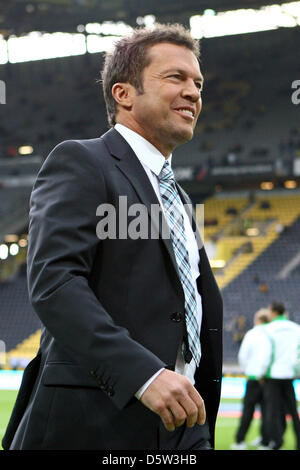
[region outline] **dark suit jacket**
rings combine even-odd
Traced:
[[[160,418],[134,397],[135,392],[161,367],[174,369],[178,348],[185,333],[184,296],[170,240],[163,240],[159,237],[150,239],[98,239],[96,229],[99,219],[95,211],[100,204],[109,203],[116,207],[117,221],[119,214],[119,195],[127,196],[128,207],[135,203],[144,203],[148,209],[158,201],[147,175],[130,147],[116,130],[112,129],[99,139],[62,142],[53,150],[43,164],[33,189],[31,200],[28,257],[28,281],[30,301],[44,326],[39,352],[24,372],[24,379],[3,442],[5,449],[156,449]],[[212,440],[220,396],[222,353],[222,301],[203,246],[200,250],[200,276],[198,286],[203,301],[203,319],[201,336],[202,358],[196,374],[196,386],[205,402]],[[180,189],[181,197],[185,200],[185,193]]]

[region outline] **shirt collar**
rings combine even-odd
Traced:
[[[288,318],[287,319],[286,315],[282,314],[283,315],[279,315],[272,320],[273,321],[287,320]]]
[[[148,141],[139,134],[125,126],[119,123],[118,123],[113,127],[120,133],[130,146],[136,155],[139,160],[146,166],[158,177],[166,160],[159,150]],[[167,160],[171,167],[172,153]]]

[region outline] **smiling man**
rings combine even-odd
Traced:
[[[190,200],[174,179],[171,167],[172,153],[176,147],[191,139],[202,106],[201,91],[203,80],[199,65],[199,45],[181,25],[157,25],[154,30],[139,29],[117,42],[113,51],[106,56],[102,78],[110,130],[100,138],[62,142],[50,153],[39,173],[31,197],[28,261],[28,283],[31,302],[44,327],[38,354],[25,370],[22,386],[3,443],[5,449],[183,449],[204,450],[214,448],[214,431],[220,396],[222,368],[222,301],[202,243],[185,207]],[[136,239],[109,237],[102,240],[97,237],[97,208],[102,204],[110,204],[119,212],[121,196],[130,205],[143,204],[151,217],[151,206],[156,203],[161,209],[171,236],[162,238],[160,224],[155,221],[160,236]]]
[[[191,139],[202,107],[201,93],[203,78],[201,74],[198,61],[193,52],[185,47],[170,43],[158,43],[149,48],[148,55],[149,64],[144,69],[142,73],[143,82],[142,83],[143,90],[140,94],[131,83],[115,83],[112,88],[112,94],[119,106],[115,119],[139,134],[152,144],[167,158],[177,146]]]

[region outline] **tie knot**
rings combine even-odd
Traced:
[[[167,182],[168,181],[174,181],[174,175],[172,170],[168,161],[165,161],[161,171],[159,175],[159,180]]]

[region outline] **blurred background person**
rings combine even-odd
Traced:
[[[261,378],[263,374],[264,365],[261,361],[260,353],[265,341],[265,334],[262,330],[262,325],[265,325],[269,320],[269,313],[268,309],[261,309],[255,313],[253,321],[254,327],[246,333],[241,344],[238,355],[238,361],[244,372],[247,378],[245,394],[243,400],[243,406],[242,413],[236,435],[236,442],[231,445],[231,450],[246,450],[247,446],[245,438],[253,418],[256,405],[259,405],[261,412],[261,436],[257,442],[260,444],[260,449],[267,448],[268,440],[265,429],[263,394],[263,384]]]
[[[291,415],[293,422],[293,426],[296,437],[296,442],[297,450],[300,450],[300,424],[293,381],[300,376],[300,326],[296,323],[288,319],[285,310],[285,306],[279,302],[273,302],[270,307],[269,312],[270,322],[263,328],[266,334],[265,346],[261,352],[262,356],[261,359],[263,364],[265,364],[264,396],[266,425],[267,433],[270,439],[269,444],[269,449],[278,450],[282,445],[286,422],[281,418],[286,412]]]

